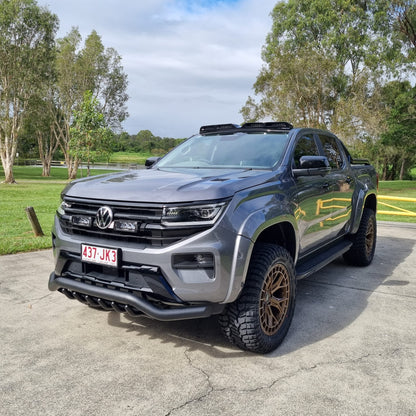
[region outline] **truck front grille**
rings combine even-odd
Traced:
[[[167,227],[161,224],[163,205],[138,204],[130,203],[116,203],[108,201],[88,201],[69,198],[65,198],[65,213],[63,214],[58,211],[57,213],[61,227],[64,233],[88,237],[96,237],[102,239],[128,241],[147,245],[160,247],[167,246],[205,230],[210,226],[182,227]],[[110,207],[113,214],[113,226],[105,229],[100,229],[97,225],[97,211],[104,206]],[[126,224],[130,226],[129,230]]]

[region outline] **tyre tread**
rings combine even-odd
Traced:
[[[225,336],[230,342],[244,350],[260,353],[266,353],[275,349],[283,340],[289,328],[293,315],[294,311],[296,283],[293,261],[289,253],[282,247],[269,244],[259,244],[254,250],[245,285],[239,298],[233,303],[227,306],[224,312],[220,315],[219,320],[220,326]],[[265,335],[261,330],[258,313],[259,295],[262,287],[265,274],[270,266],[277,258],[282,259],[291,275],[291,282],[292,284],[290,306],[287,317],[282,326],[276,334],[272,336]]]
[[[359,228],[357,232],[354,236],[353,244],[350,250],[346,252],[343,256],[346,262],[352,265],[362,267],[368,266],[372,262],[374,254],[376,241],[376,234],[374,237],[374,245],[371,256],[367,256],[366,247],[366,238],[367,228],[370,221],[373,221],[374,225],[374,233],[376,233],[376,224],[375,215],[374,211],[366,207],[363,212]]]

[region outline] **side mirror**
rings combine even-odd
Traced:
[[[295,177],[304,176],[322,175],[323,176],[327,174],[331,170],[329,162],[326,156],[302,156],[300,159],[300,167],[296,169],[293,169],[293,173]]]
[[[145,166],[148,170],[150,168],[162,158],[160,157],[149,157],[145,162]]]

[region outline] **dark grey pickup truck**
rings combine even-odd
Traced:
[[[160,320],[174,320],[206,317],[217,314],[224,334],[233,343],[244,349],[259,353],[269,353],[283,341],[294,314],[297,279],[306,277],[342,255],[348,264],[367,267],[373,259],[376,242],[376,198],[377,178],[374,168],[364,160],[354,160],[339,139],[328,131],[305,128],[296,128],[285,122],[234,124],[202,126],[199,132],[159,160],[147,161],[148,169],[88,178],[71,182],[62,193],[62,203],[58,209],[52,233],[55,267],[49,281],[49,288],[93,307],[135,315],[144,315]]]

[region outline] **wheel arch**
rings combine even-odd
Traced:
[[[365,201],[364,208],[368,208],[374,211],[375,214],[377,211],[377,199],[375,194],[369,194]]]
[[[271,244],[278,245],[286,249],[289,253],[294,261],[296,260],[297,252],[297,242],[295,229],[291,223],[286,221],[274,224],[261,231],[261,232],[257,237],[254,244],[262,243],[266,243]]]
[[[354,209],[355,214],[353,216],[352,226],[350,232],[351,234],[355,234],[358,231],[364,209],[367,208],[373,210],[375,214],[377,211],[377,198],[375,193],[371,193],[366,195],[364,190],[361,190],[355,205],[355,211]]]

